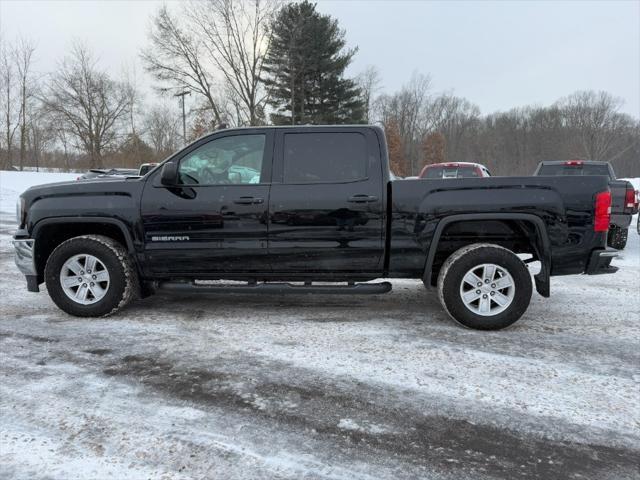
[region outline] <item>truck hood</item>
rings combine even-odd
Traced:
[[[51,198],[56,198],[61,199],[66,197],[76,200],[81,204],[85,205],[84,200],[94,202],[99,201],[100,197],[110,197],[114,195],[135,196],[143,189],[144,182],[138,177],[129,178],[125,177],[106,177],[79,181],[74,180],[33,186],[22,193],[20,197],[24,202],[25,208],[28,209],[35,203],[41,200]]]

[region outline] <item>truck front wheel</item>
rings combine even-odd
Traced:
[[[437,284],[439,298],[444,308],[453,319],[467,327],[480,330],[497,330],[510,326],[522,316],[528,307],[532,293],[532,280],[526,265],[511,251],[498,245],[488,244],[472,244],[457,250],[444,263],[440,271]]]
[[[48,292],[51,298],[60,309],[74,316],[87,317],[105,316],[114,313],[135,297],[138,290],[138,283],[136,271],[124,247],[111,238],[97,235],[86,235],[69,239],[54,249],[47,261],[45,269],[45,280]]]

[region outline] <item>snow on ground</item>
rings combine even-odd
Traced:
[[[20,194],[27,189],[32,186],[63,181],[74,180],[79,176],[75,173],[55,173],[33,172],[0,171],[0,248],[5,249],[10,247],[10,242],[12,230],[15,230],[16,216],[16,203]]]
[[[631,182],[635,190],[640,190],[640,177],[636,178],[622,178],[619,180],[625,180]]]
[[[16,197],[25,190],[33,186],[51,183],[74,180],[78,177],[79,173],[56,173],[5,171],[0,171],[0,187],[3,197],[13,195]]]
[[[640,237],[631,228],[627,247],[615,262],[621,270],[612,276],[553,277],[551,299],[534,296],[529,310],[515,326],[502,332],[476,332],[456,326],[442,311],[435,296],[416,281],[395,280],[393,293],[372,297],[312,296],[156,296],[136,302],[115,317],[88,320],[70,317],[57,309],[45,293],[26,293],[24,280],[13,264],[8,233],[15,228],[15,193],[29,184],[67,179],[53,174],[2,172],[0,176],[0,266],[5,274],[0,279],[0,478],[26,479],[255,478],[391,479],[414,478],[453,479],[561,478],[638,479],[637,460],[640,450]]]
[[[64,169],[57,167],[40,167],[30,166],[26,166],[22,168],[24,172],[50,173],[67,173]],[[77,170],[83,172],[86,170]],[[76,170],[72,171],[76,172]]]

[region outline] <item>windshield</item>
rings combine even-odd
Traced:
[[[537,175],[546,176],[572,176],[595,175],[609,176],[609,167],[605,164],[549,164],[547,165],[542,165]]]

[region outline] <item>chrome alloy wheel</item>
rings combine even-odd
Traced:
[[[105,296],[109,288],[110,282],[110,278],[109,273],[105,266],[97,257],[87,254],[79,254],[71,257],[64,263],[60,271],[60,283],[64,292],[70,299],[79,304],[88,305],[98,302]]]
[[[470,269],[464,276],[460,286],[460,295],[465,307],[477,315],[486,316],[494,316],[506,310],[513,301],[515,294],[515,283],[509,272],[503,267],[493,264],[480,264]]]

